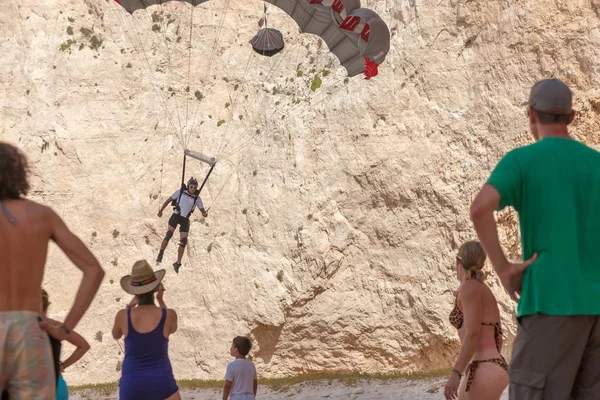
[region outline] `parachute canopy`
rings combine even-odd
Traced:
[[[361,8],[360,0],[264,0],[281,9],[293,18],[302,32],[315,34],[322,38],[332,53],[336,55],[341,64],[346,70],[349,77],[364,73],[367,79],[377,75],[379,66],[384,60],[390,48],[390,32],[384,21],[372,10],[365,8]],[[263,55],[274,55],[283,49],[283,38],[280,32],[267,28],[260,31],[252,40],[254,50]],[[197,6],[210,0],[114,0],[130,13],[155,5],[160,5],[170,1],[178,1]]]
[[[283,36],[281,32],[275,29],[271,28],[262,28],[254,37],[251,42],[254,50],[259,54],[266,56],[272,56],[280,52],[284,47],[284,43]]]

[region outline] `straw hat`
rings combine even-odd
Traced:
[[[147,293],[152,291],[160,284],[166,273],[165,268],[154,272],[146,260],[139,260],[134,263],[131,274],[123,277],[120,282],[121,286],[125,292],[134,295]]]

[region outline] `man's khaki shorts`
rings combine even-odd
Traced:
[[[513,346],[512,357],[509,367],[509,400],[600,400],[600,316],[552,316],[541,314],[519,317],[517,334]]]

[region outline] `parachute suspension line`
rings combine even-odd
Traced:
[[[188,63],[187,80],[187,84],[186,91],[189,92],[190,82],[191,63],[192,47],[193,20],[194,11],[195,7],[192,5],[191,9],[190,18],[189,40],[188,49]],[[191,136],[188,131],[189,104],[189,93],[186,97],[186,111],[185,128],[185,132],[187,135],[187,140],[185,144],[184,150],[187,150],[189,144],[190,136]]]
[[[229,9],[230,0],[227,0],[226,3],[225,8],[216,37],[213,43],[213,48],[212,48],[209,60],[208,67],[206,70],[206,74],[210,73],[210,70],[212,66],[212,59],[214,55],[214,52],[221,34],[221,32],[223,28],[226,15]]]
[[[226,15],[229,9],[230,0],[227,0],[223,14],[217,32],[216,36],[214,40],[210,55],[209,60],[208,66],[204,70],[203,78],[206,78],[210,72],[212,65],[212,59],[220,37],[221,33],[224,23]],[[198,111],[200,107],[200,102],[199,100],[196,106],[196,110],[194,114],[197,115]],[[201,147],[203,147],[204,137],[202,133],[202,129],[200,129],[201,135]],[[192,7],[194,6],[192,2]]]
[[[222,192],[229,181],[233,175],[239,168],[242,162],[247,154],[251,148],[252,147],[249,147],[239,161],[236,166],[229,175],[225,182],[217,193],[215,197],[211,199],[211,203],[206,210],[208,212],[211,208]]]
[[[179,192],[178,198],[176,204],[176,208],[180,213],[179,203],[180,205],[180,200],[184,191],[186,187],[185,182],[185,175],[186,163],[187,155],[184,150],[184,152],[182,172],[181,186]]]
[[[190,128],[190,135],[194,135],[196,126],[198,126],[196,124],[199,108],[200,107],[196,107],[196,109],[194,113],[192,119],[191,117],[192,124]],[[203,148],[203,142],[201,141],[200,146],[201,151]]]
[[[127,23],[130,25],[132,31],[133,31],[140,46],[141,50],[136,47],[134,40],[132,40],[128,32],[125,33],[135,52],[139,60],[142,67],[146,69],[149,76],[150,76],[151,84],[153,85],[156,92],[159,93],[157,82],[150,65],[149,61],[141,43],[138,33],[130,22]],[[169,112],[166,97],[162,98],[158,96],[162,102],[164,106],[166,115],[174,130],[177,131],[177,127],[173,121],[172,116]],[[114,14],[121,24],[121,27],[125,25],[125,19],[116,11],[112,9],[113,14]],[[140,52],[143,56],[143,60],[140,54]]]
[[[230,147],[236,147],[252,129],[248,128],[242,131],[240,136],[239,134],[237,138],[234,136],[239,133],[240,129],[239,128],[231,135],[232,139],[228,139],[227,143],[222,150],[227,152],[230,155],[224,155],[226,156],[219,155],[219,159],[227,158],[234,154],[230,152]],[[264,83],[270,76],[273,72],[278,70],[279,67],[287,55],[286,52],[277,63],[273,63],[269,71],[263,79],[261,83]],[[256,104],[257,100],[256,92],[253,96],[254,101],[249,102],[249,104]],[[249,125],[254,125],[258,117],[255,115]],[[275,109],[271,116],[278,112]]]
[[[231,103],[232,107],[232,114],[234,108],[238,104],[237,101],[242,90],[245,87],[246,81],[245,79],[249,69],[251,61],[254,59],[256,53],[250,47],[250,54],[248,58],[242,79],[242,84]],[[219,145],[217,149],[216,156],[219,160],[222,152],[226,147],[230,140],[224,140],[225,138],[229,138],[229,133],[231,128],[231,124],[227,127],[226,134],[222,135],[219,141]]]
[[[221,151],[225,151],[232,140],[230,137],[229,133],[231,129],[231,125],[227,127],[225,135],[222,135],[218,145],[217,155],[220,160]],[[245,77],[249,69],[250,62],[254,59],[255,53],[251,48],[250,53],[242,79],[242,87],[243,89],[246,83]],[[267,4],[263,2],[263,11],[264,17],[265,27],[267,27]],[[231,101],[232,107],[232,113],[238,98],[242,90],[240,90],[236,95],[235,99]],[[263,83],[264,83],[272,71],[274,69],[272,67],[268,74],[263,79]],[[230,136],[234,136],[238,132],[240,128],[234,129],[233,134]],[[283,59],[279,62],[278,67]],[[249,103],[253,104],[256,102],[251,102]],[[257,95],[254,95],[255,100]],[[226,141],[223,140],[227,137]]]
[[[265,28],[269,29],[268,28],[268,24],[267,13],[267,4],[265,3],[263,3],[264,11],[264,20]]]
[[[164,150],[166,134],[168,129],[168,124],[166,120],[163,126],[162,143],[161,167],[160,174],[160,183],[159,194],[162,194],[163,177],[164,165]],[[133,47],[136,53],[136,55],[143,69],[149,69],[148,65],[145,64],[129,33],[126,30],[125,35],[130,43]],[[113,16],[123,26],[125,24],[122,17],[113,9],[109,7],[111,12]],[[115,36],[113,28],[109,25],[107,25],[110,34],[114,43],[118,43]],[[165,106],[164,111],[166,117],[165,119],[169,118],[168,110]],[[121,73],[128,79],[131,78],[125,74],[123,69],[121,69]],[[155,82],[151,82],[153,86],[157,86]],[[176,131],[175,127],[171,120],[171,124]],[[160,101],[160,96],[158,96]]]
[[[232,134],[225,149],[229,151],[225,154],[219,154],[219,160],[227,159],[249,143],[255,140],[252,138],[246,138],[252,132],[252,128],[247,128],[243,133],[236,138]],[[270,76],[273,72],[278,70],[280,65],[288,54],[286,51],[278,63],[274,64],[273,65],[262,81],[264,83]],[[311,103],[309,107],[312,107],[323,102],[343,89],[343,86],[333,92],[328,94],[315,103],[312,103],[313,99],[308,99]],[[295,117],[291,114],[299,108],[304,106],[303,104],[299,104],[287,111],[286,120],[283,124],[278,124],[278,127],[285,125],[290,120],[289,116]],[[329,85],[328,86],[329,88],[337,86],[345,78],[341,78]],[[270,120],[281,109],[275,109],[268,118]],[[254,124],[260,116],[255,114],[255,118],[251,121],[250,126]],[[254,104],[257,100],[257,95],[253,94],[254,101],[249,102],[249,104]],[[266,117],[268,113],[264,113],[261,117]],[[327,90],[325,86],[320,90]]]
[[[163,138],[161,148],[162,146],[161,159],[160,180],[160,185],[159,194],[162,194],[163,177],[164,165],[165,142],[165,138],[167,129],[166,124],[164,124],[163,131]]]
[[[249,145],[253,147],[256,137],[251,137],[239,143],[228,153],[224,155],[219,159],[223,160],[230,157],[240,150]],[[274,132],[284,126],[292,119],[303,113],[291,114],[301,106],[297,105],[296,107],[292,108],[290,113],[287,113],[290,117],[277,125],[271,130]],[[321,103],[330,98],[345,88],[342,86],[335,91],[329,94],[318,101],[310,105],[311,108]],[[268,119],[270,120],[277,111],[276,109]],[[250,129],[247,129],[245,137],[250,131]]]
[[[163,48],[165,48],[165,52],[167,60],[167,83],[168,87],[171,87],[172,80],[171,77],[171,73],[172,69],[171,64],[172,57],[171,50],[169,44],[169,39],[167,35],[169,21],[164,19],[165,11],[163,8],[163,1],[161,0],[159,3],[160,13],[159,18],[162,18],[161,23],[162,23],[161,32],[163,36],[164,40]],[[171,97],[174,97],[175,107],[180,127],[178,132],[182,146],[185,150],[186,146],[184,142],[183,128],[183,124],[181,121],[180,110],[177,97],[176,95],[172,95],[176,92],[171,92]],[[149,13],[147,6],[144,8],[147,14],[152,20],[154,23],[154,17]]]
[[[137,38],[147,63],[149,67],[150,66],[142,40],[140,38],[139,31],[135,29],[132,23],[130,23],[131,28],[134,32]],[[180,131],[181,133],[182,125],[181,118],[177,104],[177,98],[175,98],[176,107],[175,108],[177,119],[179,123],[179,128],[177,129],[173,123],[174,128],[181,137]],[[167,48],[166,53],[169,61],[169,65],[167,75],[167,80],[170,81],[170,55],[168,46],[168,42],[166,39],[166,34],[167,33],[163,32],[163,36],[165,40]],[[143,3],[145,5],[144,10],[147,16],[153,21],[153,18],[146,7],[149,6]],[[143,29],[139,21],[132,14],[131,16],[133,20],[139,27]],[[168,109],[168,98],[170,97],[165,94],[165,105]],[[150,67],[148,68],[152,75],[154,81],[157,81]],[[155,90],[159,91],[158,85],[155,85]],[[162,12],[162,4],[160,4],[161,10]]]

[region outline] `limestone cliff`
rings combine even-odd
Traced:
[[[270,7],[267,22],[283,32],[287,49],[271,59],[253,55],[248,43],[262,22],[262,2],[215,0],[197,7],[193,15],[192,46],[188,49],[190,10],[171,3],[131,17],[110,0],[17,0],[0,6],[0,69],[1,139],[16,143],[27,153],[33,169],[31,198],[52,206],[94,252],[108,272],[100,292],[78,329],[92,344],[92,349],[67,375],[71,384],[116,381],[124,349],[110,335],[114,315],[129,300],[118,284],[136,259],[154,260],[169,217],[157,218],[158,206],[179,187],[184,138],[190,148],[218,157],[219,162],[202,195],[210,216],[205,219],[195,212],[187,253],[179,276],[169,267],[177,252],[174,239],[165,256],[167,304],[179,312],[179,330],[169,342],[176,378],[218,379],[224,375],[231,338],[248,333],[256,340],[252,355],[263,378],[321,371],[393,372],[449,367],[458,349],[458,336],[447,321],[456,285],[452,260],[461,242],[475,237],[468,215],[469,204],[497,161],[507,150],[530,141],[521,104],[535,80],[556,75],[572,86],[581,113],[572,131],[587,143],[598,145],[600,29],[598,1],[364,0],[390,25],[393,46],[377,77],[368,82],[358,77],[346,80],[337,60],[316,36],[302,35],[290,17]],[[52,300],[51,316],[63,319],[71,304],[80,275],[59,250],[52,246],[45,281]],[[513,306],[492,276],[488,281],[500,301],[508,353],[515,331]],[[499,215],[503,243],[512,257],[519,257],[518,232],[511,211]],[[204,176],[207,166],[190,162],[187,175]]]

